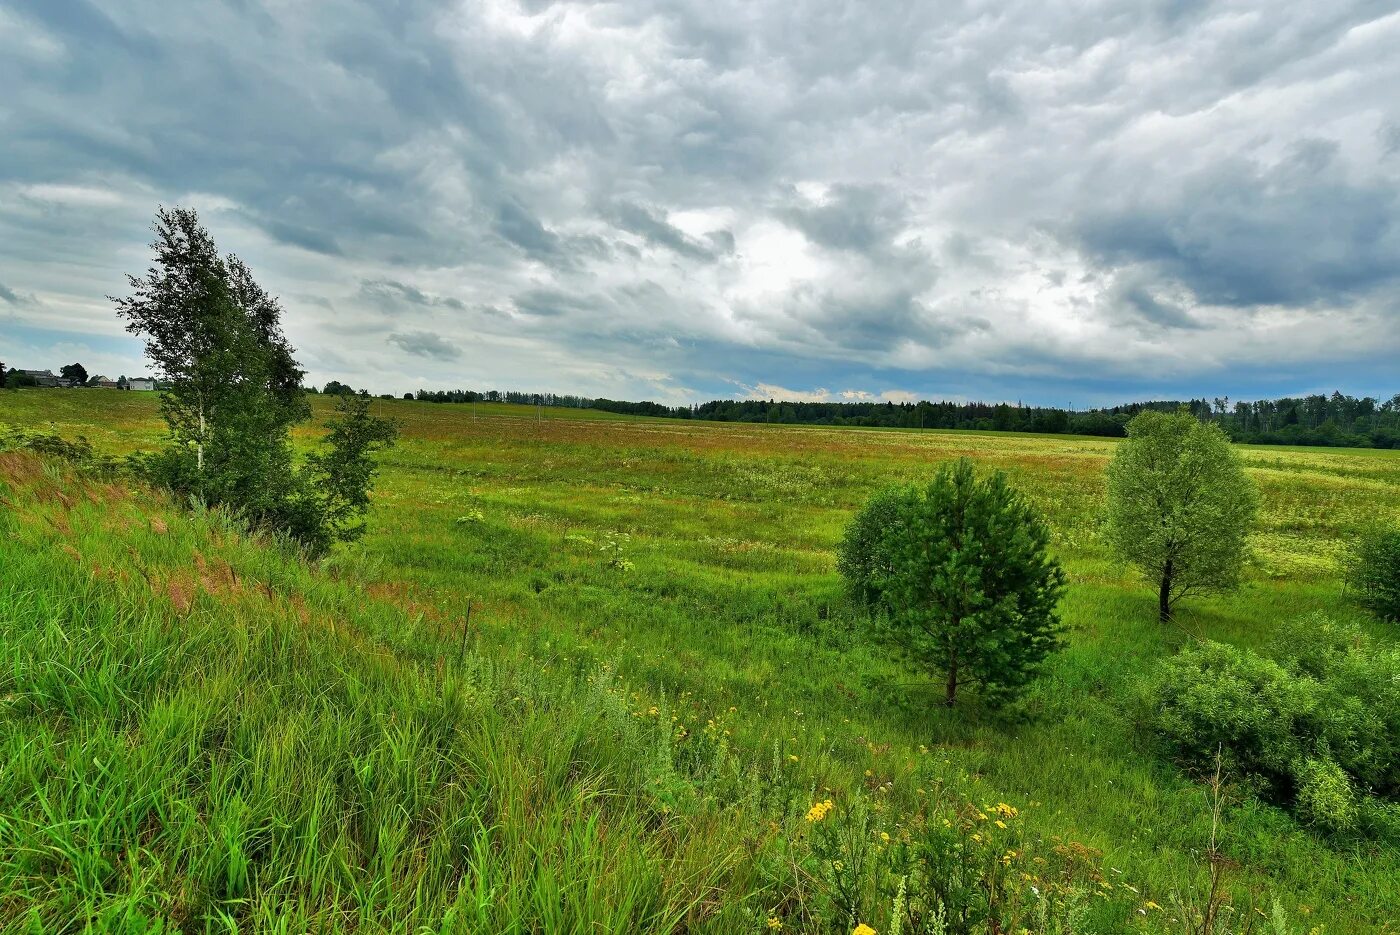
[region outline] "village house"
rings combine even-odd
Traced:
[[[71,385],[69,381],[47,370],[33,370],[17,369],[9,372],[14,376],[30,378],[34,381],[33,385],[40,387],[67,387]]]

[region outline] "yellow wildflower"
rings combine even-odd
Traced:
[[[815,803],[806,814],[805,818],[807,822],[812,823],[822,821],[834,807],[832,800],[828,799],[822,802]]]
[[[868,925],[861,923],[852,931],[852,935],[877,935],[876,930]]]
[[[770,916],[767,920],[766,924],[769,929],[775,931],[780,930],[783,926],[782,920],[775,916]]]
[[[795,763],[799,762],[799,757],[794,754],[790,754],[788,758],[790,762]]]
[[[888,843],[890,840],[890,835],[886,832],[881,832],[880,835],[882,842]]]
[[[1007,826],[1004,821],[998,819],[993,823],[999,828],[1005,830]]]

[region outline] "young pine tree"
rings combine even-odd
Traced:
[[[1159,620],[1169,621],[1176,601],[1190,593],[1225,590],[1236,587],[1247,555],[1247,536],[1257,510],[1257,494],[1229,440],[1215,423],[1202,423],[1188,412],[1167,413],[1151,410],[1140,413],[1127,426],[1128,438],[1121,443],[1108,469],[1107,533],[1110,544],[1121,558],[1135,566],[1157,587]]]
[[[1048,554],[1049,528],[1027,499],[1008,485],[1001,471],[979,481],[969,460],[942,467],[928,487],[881,493],[869,506],[880,515],[856,519],[848,542],[867,541],[872,557],[864,562],[843,561],[843,568],[868,576],[851,586],[887,611],[883,621],[889,640],[919,667],[939,674],[945,679],[945,703],[952,707],[962,686],[975,683],[990,702],[1005,700],[1032,679],[1047,656],[1060,647],[1061,623],[1056,609],[1066,581],[1059,563]]]

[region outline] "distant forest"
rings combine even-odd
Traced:
[[[1183,406],[1202,420],[1216,421],[1235,441],[1262,444],[1400,448],[1400,393],[1383,402],[1371,397],[1358,398],[1341,394],[1233,402],[1227,398],[1153,401],[1082,411],[1005,404],[941,402],[786,402],[771,400],[717,400],[696,405],[674,407],[652,402],[634,402],[545,393],[457,390],[449,391],[419,390],[416,399],[436,403],[505,402],[556,407],[588,408],[623,414],[731,422],[1060,433],[1116,437],[1124,436],[1126,422],[1143,409],[1175,411]]]

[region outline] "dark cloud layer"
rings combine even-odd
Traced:
[[[189,203],[288,305],[288,327],[312,375],[393,388],[488,384],[682,400],[736,392],[1004,395],[1142,396],[1188,385],[1200,393],[1310,388],[1321,373],[1352,392],[1394,392],[1383,379],[1400,348],[1400,142],[1400,16],[1389,3],[1111,2],[1089,6],[796,2],[551,3],[546,0],[318,0],[301,4],[0,0],[0,352],[55,356],[85,345],[105,369],[138,371],[140,358],[103,299],[146,263],[147,223],[157,203]]]

